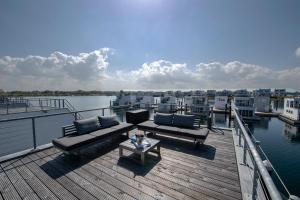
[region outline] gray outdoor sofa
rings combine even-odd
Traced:
[[[198,143],[203,144],[206,139],[208,135],[210,130],[206,128],[202,128],[194,115],[189,115],[169,114],[157,113],[154,117],[154,122],[153,120],[149,120],[139,124],[137,126],[138,129],[143,131],[148,132],[155,134],[157,133],[159,134],[188,139],[193,139],[196,145],[200,144]]]
[[[129,131],[133,129],[134,125],[129,123],[119,123],[114,115],[109,117],[97,117],[81,120],[74,121],[73,125],[67,125],[62,128],[63,132],[63,137],[57,138],[52,140],[53,145],[62,151],[66,154],[73,154],[78,153],[81,149],[91,145],[93,145],[111,137],[120,135],[127,132],[127,137]]]

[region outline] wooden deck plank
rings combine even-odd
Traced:
[[[196,199],[216,199],[212,197],[211,197],[197,191],[192,190],[189,188],[181,185],[176,182],[165,179],[156,173],[154,173],[150,171],[150,172],[143,176],[146,178],[164,186],[180,192],[186,195]],[[116,166],[118,161],[114,162],[113,159],[114,158],[110,158],[106,157],[106,159],[103,157],[100,158],[95,160],[96,162],[100,164],[114,169]],[[139,168],[139,166],[135,165],[130,165],[131,168],[137,172],[138,172]]]
[[[150,154],[146,160],[146,165],[142,167],[128,158],[119,158],[118,148],[112,146],[107,150],[99,153],[96,147],[94,152],[87,157],[81,156],[81,159],[75,160],[69,157],[64,156],[61,152],[54,148],[47,149],[24,156],[18,159],[0,163],[0,200],[13,199],[58,199],[65,200],[82,199],[86,200],[107,199],[121,199],[127,200],[142,199],[149,200],[160,199],[195,200],[197,199],[238,200],[242,198],[233,143],[233,139],[230,131],[224,131],[224,135],[222,134],[210,133],[204,145],[195,150],[189,142],[156,136],[161,140],[161,158]],[[128,151],[124,151],[125,156],[132,154]]]
[[[238,181],[238,174],[225,170],[222,168],[213,168],[210,166],[204,166],[198,165],[195,163],[189,163],[184,160],[183,161],[175,158],[165,157],[162,158],[177,165],[181,165],[186,167],[191,168],[197,171],[202,170],[206,172],[207,173],[213,174],[222,177],[233,180],[234,181]],[[115,152],[110,153],[112,154],[108,154],[105,156],[112,156],[115,158],[113,159],[118,159],[118,154]]]
[[[56,161],[49,157],[45,157],[44,159],[49,162],[51,163],[51,164],[54,168],[62,173],[66,174],[67,177],[79,185],[92,195],[97,198],[101,197],[103,199],[116,199],[114,198],[106,193],[106,192],[97,187],[85,179],[75,173],[71,171],[66,168],[67,166],[58,165]]]
[[[74,172],[80,176],[86,179],[103,190],[107,192],[112,196],[118,199],[132,200],[135,199],[149,199],[154,200],[151,198],[146,198],[148,197],[142,194],[144,193],[137,193],[131,188],[127,184],[123,184],[123,185],[116,181],[115,181],[110,177],[104,176],[104,174],[96,174],[91,171],[85,170],[84,166],[81,167],[83,168],[77,168],[75,167],[70,169]],[[58,162],[57,164],[61,166],[67,164],[61,161],[56,161]],[[133,196],[137,198],[135,198],[131,197]]]
[[[32,162],[26,165],[35,176],[39,178],[53,193],[55,193],[58,198],[62,200],[76,200],[77,198],[71,193],[63,187],[63,186],[53,179],[41,169],[40,168],[36,163]]]
[[[44,199],[58,200],[58,199],[53,192],[50,191],[35,175],[24,165],[16,168],[25,181],[26,181],[39,197],[39,198]]]
[[[114,169],[111,169],[94,161],[93,161],[88,164],[101,171],[103,171],[108,172],[113,174],[114,172],[114,177],[115,177],[120,180],[128,182],[129,184],[137,187],[147,193],[147,192],[154,197],[160,199],[159,196],[163,199],[169,199],[169,197],[172,199],[181,199],[190,200],[195,199],[188,196],[186,196],[176,190],[170,189],[156,182],[154,182],[148,179],[143,176],[137,176],[133,174],[129,171],[126,171],[117,166],[116,165],[112,167]]]
[[[5,200],[21,200],[21,198],[12,184],[7,176],[4,172],[1,172],[0,175],[0,191],[2,195]]]
[[[17,191],[22,199],[31,199],[36,200],[40,199],[37,195],[26,182],[18,172],[15,168],[7,170],[6,169],[6,174],[10,180],[11,182],[15,187]]]
[[[36,160],[35,163],[45,171],[48,175],[52,177],[58,182],[62,185],[75,196],[79,199],[90,200],[96,200],[97,198],[93,196],[92,195],[77,184],[64,175],[64,174],[57,170],[45,160],[43,159],[39,159],[41,160]]]
[[[192,188],[196,191],[199,192],[200,190],[203,194],[208,195],[214,198],[217,197],[219,197],[219,199],[231,199],[231,197],[235,198],[235,197],[239,198],[240,194],[233,194],[230,198],[230,196],[227,197],[225,193],[229,191],[228,190],[221,188],[215,189],[215,191],[208,188],[211,187],[215,187],[206,183],[202,183],[202,187],[198,187],[189,180],[190,178],[187,180],[183,180],[178,177],[179,176],[174,176],[174,172],[165,173],[169,170],[166,170],[162,171],[161,169],[157,169],[157,167],[153,167],[150,173],[153,173],[165,179],[176,183],[180,183],[181,185],[186,187],[188,188]],[[112,156],[114,157],[110,157],[106,159],[109,161],[112,159],[114,159],[116,164],[118,162],[118,158],[117,155]],[[220,195],[218,189],[220,189],[227,190],[223,192],[225,196]],[[110,153],[109,153],[108,156],[112,154]],[[105,159],[105,157],[102,158]]]

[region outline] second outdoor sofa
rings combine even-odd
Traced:
[[[52,141],[53,145],[62,151],[67,154],[77,153],[79,151],[83,148],[94,144],[100,142],[105,139],[126,133],[133,129],[133,124],[127,123],[119,123],[114,116],[104,117],[101,116],[97,117],[74,121],[73,125],[63,126],[63,137],[57,138]]]
[[[156,133],[160,134],[169,135],[175,137],[177,137],[189,139],[193,139],[195,144],[204,143],[208,135],[210,130],[209,129],[200,127],[199,123],[196,121],[196,117],[193,115],[166,114],[163,113],[157,113],[154,117],[154,122],[153,120],[149,120],[139,124],[137,126],[139,130],[150,132],[156,134]]]

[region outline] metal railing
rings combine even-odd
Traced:
[[[286,199],[299,199],[298,197],[291,195],[287,188],[273,166],[261,147],[260,146],[260,142],[255,139],[248,126],[244,123],[242,118],[237,110],[233,104],[233,113],[235,117],[234,127],[238,136],[238,145],[243,148],[243,165],[249,166],[249,161],[246,156],[249,155],[253,166],[252,195],[252,199],[256,199],[257,196],[258,182],[260,180],[262,188],[264,192],[267,199],[277,200]],[[285,190],[284,192],[287,194],[288,198],[286,196],[282,191],[279,191],[272,178],[269,171],[274,171],[277,179],[278,179],[281,186]],[[261,155],[263,155],[265,160],[263,162]],[[270,164],[267,166],[264,164],[266,163]],[[267,169],[267,167],[271,167],[271,169]],[[243,140],[243,146],[242,143],[242,138]]]
[[[75,107],[66,99],[64,98],[19,98],[15,99],[10,97],[9,101],[1,102],[0,106],[2,106],[0,108],[2,108],[2,112],[0,112],[0,114],[11,114],[27,112],[39,111],[43,111],[51,109],[67,109],[72,112],[76,111]],[[78,119],[82,118],[83,117],[79,114],[77,115]]]
[[[113,113],[116,114],[120,121],[125,121],[125,113],[129,110],[138,109],[138,107],[124,109],[116,107],[113,109],[109,107],[105,107],[103,108],[99,108],[82,110],[61,112],[57,113],[46,113],[39,115],[14,118],[0,119],[0,161],[6,160],[11,158],[10,155],[25,151],[33,151],[37,149],[41,146],[49,144],[53,138],[62,136],[61,131],[61,127],[67,124],[69,124],[76,120],[83,118],[83,113],[85,117],[90,117],[100,115],[109,115]],[[41,139],[42,137],[46,137],[46,139]],[[65,115],[67,117],[61,117]],[[20,147],[17,147],[19,143]],[[3,150],[1,153],[1,149]],[[51,130],[44,130],[49,129]]]

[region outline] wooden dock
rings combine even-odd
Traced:
[[[136,199],[170,199],[187,200],[204,199],[237,200],[242,198],[232,131],[228,130],[218,130],[210,133],[204,145],[195,149],[191,142],[183,141],[157,136],[161,141],[161,159],[151,154],[146,160],[145,166],[140,166],[131,160],[130,152],[124,151],[129,158],[119,158],[117,144],[108,148],[96,148],[83,153],[80,159],[63,156],[59,151],[54,148],[48,149],[6,162],[0,163],[0,200],[37,199],[59,199],[63,200],[80,199],[88,200],[105,199],[123,199],[127,200]]]

